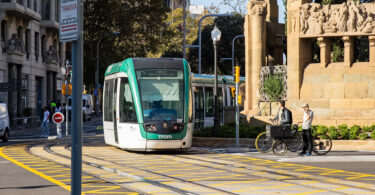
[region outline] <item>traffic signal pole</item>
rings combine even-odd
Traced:
[[[71,135],[72,141],[71,150],[72,148],[71,157],[71,195],[80,195],[82,187],[82,150],[82,107],[83,73],[83,9],[83,0],[78,0],[77,13],[77,18],[79,34],[78,40],[72,42],[72,110],[72,124]]]
[[[235,95],[236,109],[236,148],[239,148],[239,104],[238,100],[239,88],[239,82],[240,72],[240,68],[241,67],[237,66],[235,68],[235,75],[236,91]]]

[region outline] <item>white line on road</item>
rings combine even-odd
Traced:
[[[10,163],[10,161],[0,161],[0,164]]]

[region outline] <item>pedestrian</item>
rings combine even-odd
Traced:
[[[58,112],[62,112],[62,110],[61,103],[57,103],[55,109],[55,113]]]
[[[42,133],[41,137],[48,137],[49,135],[49,122],[50,112],[49,112],[47,107],[44,107],[43,110],[43,119],[41,127],[42,131]]]
[[[285,101],[283,100],[279,100],[279,107],[278,115],[274,118],[269,120],[273,121],[277,121],[280,124],[287,125],[291,125],[292,123],[292,112],[288,109],[285,106]]]
[[[311,154],[313,146],[313,141],[311,129],[311,125],[313,120],[314,114],[312,110],[310,110],[309,105],[306,103],[305,102],[302,106],[302,107],[304,110],[303,121],[302,121],[298,123],[302,123],[302,127],[303,133],[302,132],[304,146],[303,147],[303,151],[298,155],[302,156],[306,155],[307,156],[311,156]]]

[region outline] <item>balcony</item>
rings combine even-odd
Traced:
[[[0,3],[0,11],[4,11],[11,15],[17,16],[22,18],[32,20],[30,19],[40,20],[41,18],[40,14],[26,5],[26,3],[22,0],[1,0]]]
[[[23,48],[23,43],[21,39],[17,38],[17,36],[16,34],[12,34],[12,38],[9,40],[7,42],[5,46],[5,50],[7,54],[7,61],[11,63],[20,64],[22,64],[23,60],[24,51]]]
[[[40,21],[40,26],[46,28],[48,30],[54,31],[58,31],[59,29],[59,23],[53,20],[50,20],[44,19]]]

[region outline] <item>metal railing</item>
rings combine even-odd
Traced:
[[[21,130],[25,129],[34,128],[40,126],[41,121],[39,116],[32,116],[28,117],[17,117],[12,119],[12,130]]]

